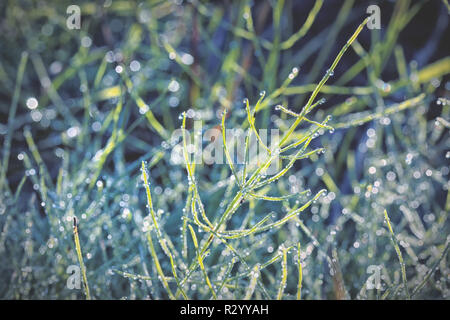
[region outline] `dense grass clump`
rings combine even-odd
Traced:
[[[446,1],[380,1],[381,29],[370,29],[366,9],[374,1],[240,1],[223,3],[194,1],[129,1],[81,2],[81,29],[68,30],[66,23],[68,1],[6,1],[1,3],[0,66],[0,299],[448,299],[449,290],[449,176],[450,140],[448,13]],[[79,277],[74,279],[73,266],[79,267]]]

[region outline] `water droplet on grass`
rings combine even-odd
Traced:
[[[32,110],[33,109],[37,108],[38,106],[38,102],[36,98],[32,97],[31,97],[27,99],[26,104],[27,107]]]

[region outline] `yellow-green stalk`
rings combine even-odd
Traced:
[[[406,274],[405,264],[403,258],[398,242],[397,238],[395,236],[389,217],[386,210],[384,210],[384,212],[385,220],[388,226],[388,228],[390,232],[391,238],[401,266],[401,269],[403,284],[406,294],[407,298],[410,299],[409,290],[408,292]]]
[[[82,274],[86,297],[87,300],[91,300],[90,292],[86,273],[86,269],[83,260],[80,242],[79,240],[77,219],[75,216],[73,219],[73,228],[74,240],[78,259]]]

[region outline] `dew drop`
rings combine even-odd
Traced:
[[[27,99],[26,104],[29,109],[34,109],[38,107],[38,102],[36,98],[32,97],[31,97]]]

